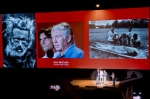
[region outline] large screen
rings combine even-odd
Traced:
[[[150,7],[144,7],[142,8],[132,8],[101,10],[78,11],[62,12],[25,13],[1,14],[0,29],[1,33],[0,38],[1,41],[0,46],[1,51],[0,64],[1,68],[90,68],[88,69],[94,68],[117,69],[141,69],[148,70],[150,69],[149,58],[149,33],[150,29],[149,27],[150,23],[149,21]]]

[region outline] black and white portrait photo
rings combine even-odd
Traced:
[[[107,20],[103,20],[89,21],[89,38],[90,58],[107,58],[112,59],[116,58],[123,59],[128,59],[126,58],[133,59],[148,59],[149,55],[148,48],[148,27],[149,19],[147,18],[143,19],[131,19]]]
[[[35,20],[35,14],[33,13],[22,13],[24,14],[18,13],[20,14],[2,14],[2,25],[3,43],[3,48],[4,64],[4,68],[36,68],[36,53],[35,48],[36,50],[35,41],[35,35],[36,31]]]

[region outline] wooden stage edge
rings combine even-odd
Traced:
[[[111,81],[107,81],[107,83],[106,81],[107,85],[101,84],[103,83],[100,83],[96,85],[96,80],[73,80],[70,82],[73,86],[84,87],[89,87],[87,86],[92,87],[102,88],[107,87],[114,87],[118,88],[119,84],[122,83],[123,83],[135,80],[139,79],[142,77],[138,78],[134,78],[127,80],[119,81],[115,81],[115,86],[113,86],[113,82]]]

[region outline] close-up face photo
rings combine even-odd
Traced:
[[[83,22],[48,22],[50,23],[46,22],[48,23],[38,23],[37,26],[38,41],[39,39],[38,46],[38,58],[42,58],[43,61],[43,58],[62,58],[76,58],[81,57],[83,58],[84,47],[84,43],[83,26]],[[61,52],[61,56],[62,55],[66,54],[65,57],[59,56]],[[72,56],[73,55],[75,56]]]
[[[49,50],[53,49],[53,45],[51,37],[47,37],[44,32],[42,34],[41,32],[39,39],[40,39],[40,43],[43,50],[46,52]]]
[[[14,28],[13,31],[11,40],[9,45],[11,50],[10,53],[10,54],[14,56],[19,57],[23,56],[28,48],[29,40],[29,31],[25,30],[17,29],[19,28]]]
[[[54,46],[56,50],[61,52],[62,51],[66,50],[67,48],[67,43],[68,39],[67,41],[68,38],[65,38],[65,37],[62,32],[63,31],[57,30],[53,31],[52,32],[52,39]]]
[[[2,23],[3,43],[3,52],[4,68],[35,68],[36,66],[36,60],[35,41],[36,43],[35,36],[36,38],[35,33],[35,14],[33,13],[27,13],[21,14],[17,13],[15,14],[3,14],[2,17]]]

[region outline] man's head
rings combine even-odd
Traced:
[[[138,34],[134,33],[133,35],[133,39],[135,39],[135,41],[138,37]]]
[[[132,31],[132,27],[129,27],[128,31],[131,32]]]
[[[113,34],[114,32],[114,27],[111,27],[111,30]]]
[[[38,35],[40,42],[40,44],[44,52],[48,52],[46,51],[51,50],[53,49],[53,45],[51,37],[51,27],[44,27],[46,28],[42,28],[39,33]]]
[[[51,31],[51,35],[54,46],[56,50],[62,52],[62,53],[66,51],[66,48],[67,50],[69,46],[74,43],[74,39],[73,32],[71,28],[68,23],[64,22],[61,23],[53,26]]]
[[[122,36],[122,38],[126,38],[127,37],[126,33],[124,33],[120,36]]]
[[[6,40],[6,44],[5,51],[6,55],[12,57],[21,57],[25,54],[29,47],[30,49],[32,45],[32,44],[35,39],[34,34],[35,36],[35,24],[34,20],[31,20],[27,18],[22,19],[10,17],[8,17],[3,23],[3,30],[4,28],[3,33],[4,39]]]

